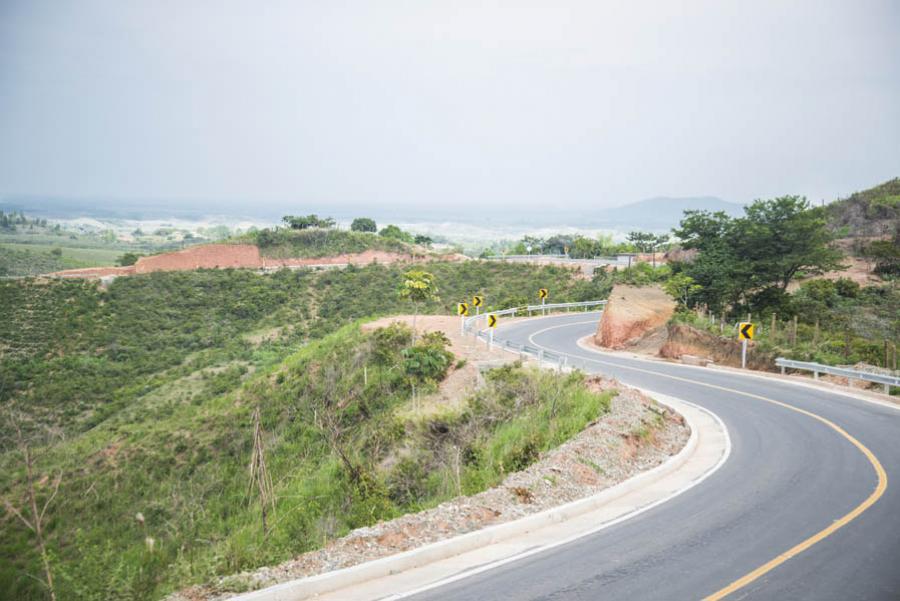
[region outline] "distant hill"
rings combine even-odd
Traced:
[[[900,178],[895,178],[872,188],[855,193],[846,198],[829,203],[826,208],[831,228],[841,237],[858,237],[883,236],[892,234],[900,222]]]
[[[601,210],[597,218],[601,221],[610,225],[625,226],[644,229],[669,229],[679,224],[685,210],[705,210],[714,212],[721,211],[733,216],[741,215],[743,211],[743,205],[726,201],[717,197],[707,196],[699,197],[654,197],[617,207]]]

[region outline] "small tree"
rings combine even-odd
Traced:
[[[135,253],[131,252],[127,252],[122,255],[117,259],[116,263],[120,266],[127,266],[134,265],[137,261],[142,255]]]
[[[4,499],[4,505],[8,513],[13,515],[21,521],[34,535],[36,546],[40,556],[44,572],[44,578],[42,582],[47,588],[51,601],[56,601],[56,595],[47,544],[45,528],[47,511],[57,495],[62,478],[62,472],[58,473],[49,483],[49,491],[45,496],[42,503],[38,500],[39,490],[45,479],[39,478],[35,471],[35,461],[31,442],[24,436],[17,418],[10,412],[9,417],[15,431],[17,451],[21,454],[25,470],[25,498],[24,508],[17,508],[9,499]]]
[[[413,341],[415,344],[416,334],[416,324],[419,304],[437,298],[437,288],[435,284],[435,278],[433,274],[420,270],[412,270],[404,273],[404,278],[399,288],[398,294],[401,299],[412,301],[414,308],[413,331]]]
[[[416,235],[413,241],[417,244],[425,246],[429,246],[433,243],[433,239],[429,236],[425,235]]]
[[[255,487],[260,502],[262,531],[265,538],[268,533],[267,519],[270,510],[274,513],[275,505],[274,487],[266,465],[265,449],[261,424],[260,410],[258,406],[253,413],[253,446],[251,460],[249,467],[249,486],[248,493],[252,493]]]
[[[626,239],[641,253],[649,253],[655,246],[657,238],[655,235],[649,232],[637,231],[629,232]]]
[[[351,230],[361,232],[377,232],[377,224],[372,218],[360,217],[359,218],[355,218],[351,224]]]
[[[675,299],[680,306],[684,307],[688,307],[691,296],[700,291],[703,287],[693,282],[693,278],[682,273],[678,273],[673,275],[663,283],[663,287],[664,291]]]
[[[379,236],[397,240],[408,243],[413,243],[415,238],[409,233],[404,231],[396,225],[391,224],[379,231]]]

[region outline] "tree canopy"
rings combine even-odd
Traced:
[[[379,235],[383,237],[399,240],[410,244],[414,243],[414,239],[413,235],[403,230],[398,226],[391,224],[379,231]]]
[[[286,215],[281,219],[290,229],[301,230],[312,228],[332,228],[337,224],[332,217],[321,218],[314,214],[303,216]]]
[[[769,303],[783,297],[790,282],[800,274],[817,275],[840,267],[841,252],[832,246],[833,237],[827,228],[824,211],[811,207],[806,199],[798,196],[784,196],[768,200],[758,200],[746,207],[744,217],[732,218],[723,212],[687,211],[675,235],[682,240],[685,248],[700,250],[696,260],[684,265],[684,272],[701,288],[693,293],[694,300],[717,310],[754,296]]]
[[[377,232],[377,224],[373,219],[365,217],[358,217],[353,220],[351,224],[351,230],[361,232]]]

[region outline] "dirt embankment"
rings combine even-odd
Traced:
[[[75,269],[56,272],[49,275],[74,278],[97,278],[150,273],[160,271],[180,271],[200,269],[240,268],[251,269],[277,269],[283,267],[302,267],[331,266],[406,263],[412,263],[430,258],[424,255],[418,255],[369,250],[360,253],[344,254],[326,257],[308,258],[274,258],[262,256],[257,246],[246,244],[210,244],[196,246],[174,252],[142,257],[132,266]],[[459,255],[449,255],[446,260],[461,260]]]
[[[595,337],[595,342],[601,347],[619,350],[624,349],[655,353],[665,340],[666,324],[675,312],[675,302],[658,286],[639,287],[626,285],[616,285],[611,292]]]
[[[717,364],[737,367],[741,367],[741,343],[735,340],[726,339],[684,324],[669,324],[666,341],[659,350],[659,356],[666,358],[680,360],[684,354]],[[754,349],[751,341],[748,348],[747,366],[752,369],[768,371],[774,370],[774,357]]]

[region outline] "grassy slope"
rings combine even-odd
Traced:
[[[62,469],[65,477],[50,529],[60,582],[69,597],[106,598],[111,587],[121,587],[137,599],[157,595],[171,587],[282,559],[370,520],[438,502],[448,494],[436,463],[426,477],[407,472],[375,473],[360,483],[349,479],[318,430],[311,429],[310,403],[317,398],[343,398],[361,382],[359,367],[369,365],[369,380],[385,387],[351,412],[369,417],[366,422],[349,422],[349,449],[370,469],[376,458],[413,435],[391,418],[392,408],[409,397],[405,384],[379,367],[355,326],[340,327],[360,317],[409,310],[395,300],[402,269],[375,266],[322,273],[284,272],[268,276],[228,270],[187,273],[163,273],[116,280],[106,292],[82,281],[0,283],[0,305],[9,317],[0,324],[0,400],[42,424],[57,424],[65,439],[42,452],[41,473]],[[597,289],[585,282],[575,282],[567,270],[510,265],[432,263],[428,268],[437,275],[443,299],[424,310],[448,311],[455,301],[482,292],[496,305],[517,304],[543,285],[552,288],[556,300],[596,297]],[[505,466],[529,460],[535,449],[554,444],[603,407],[603,401],[583,394],[574,380],[566,385],[571,406],[551,433],[535,429],[534,414],[524,413],[494,434],[492,422],[470,429],[473,461],[465,475],[467,491],[488,485],[497,478],[497,458],[506,458]],[[277,525],[267,541],[261,539],[257,510],[246,495],[250,407],[260,402],[272,454],[270,463],[279,499]],[[7,516],[2,527],[0,595],[11,598],[40,598],[34,581],[23,574],[38,572],[27,533]],[[15,452],[3,454],[0,494],[21,493],[21,472]],[[349,364],[356,368],[322,378],[322,371]],[[340,384],[340,394],[322,392],[328,382]],[[4,447],[9,449],[10,424],[3,422]],[[261,342],[260,333],[279,331],[277,339]],[[468,418],[458,415],[444,417],[462,426]],[[530,375],[510,376],[508,388]],[[152,554],[143,541],[148,535],[155,540]],[[144,526],[134,519],[138,511],[145,517]],[[384,439],[377,453],[370,443]],[[301,348],[307,338],[321,341]]]
[[[3,248],[20,251],[30,251],[34,253],[49,253],[55,248],[59,248],[62,252],[62,258],[88,266],[100,266],[113,265],[116,259],[122,255],[124,251],[112,248],[73,247],[48,244],[37,244],[8,242],[1,244]]]
[[[127,252],[146,254],[176,250],[182,248],[182,243],[162,240],[154,241],[148,240],[132,243],[117,241],[108,241],[99,235],[79,234],[64,230],[58,232],[50,228],[37,227],[31,228],[21,227],[14,231],[0,229],[0,276],[29,276],[43,274],[66,269],[92,267],[113,266],[121,255]],[[62,251],[59,257],[50,253],[55,249]]]

